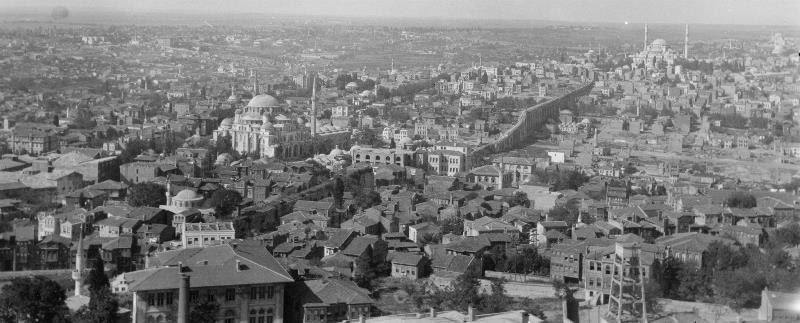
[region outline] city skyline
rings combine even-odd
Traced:
[[[245,0],[222,1],[214,0],[195,2],[181,0],[164,3],[154,0],[146,0],[133,3],[115,1],[111,3],[91,0],[41,1],[28,1],[12,0],[1,4],[0,8],[23,8],[46,9],[57,6],[64,6],[75,12],[87,9],[116,10],[132,12],[153,12],[176,11],[189,14],[227,14],[258,13],[280,15],[298,15],[340,17],[391,18],[503,20],[540,20],[591,23],[617,23],[718,24],[761,25],[781,25],[798,26],[797,15],[800,11],[800,2],[787,0],[750,1],[746,0],[710,0],[698,2],[688,0],[660,1],[611,0],[607,1],[567,0],[558,2],[513,0],[499,1],[484,1],[468,0],[464,1],[390,0],[367,1],[363,0],[344,0],[338,1],[304,0],[288,2],[269,0],[265,1]]]

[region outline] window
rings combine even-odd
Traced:
[[[230,289],[226,289],[225,294],[225,301],[230,302],[235,301],[235,298],[236,290],[232,288],[228,288]]]
[[[274,286],[268,286],[267,289],[267,298],[272,299],[274,296]]]
[[[257,316],[256,311],[257,310],[252,309],[249,313],[249,317],[248,322],[251,323],[256,323]]]
[[[206,296],[207,301],[210,302],[215,302],[215,297],[213,293],[211,292],[213,291],[209,291],[209,292]]]
[[[260,309],[258,312],[257,323],[265,323],[265,311],[264,309]]]
[[[155,304],[155,294],[151,294],[153,293],[147,295],[147,304],[150,306],[154,306]]]
[[[250,299],[256,299],[257,292],[257,288],[255,287],[251,287],[250,290]]]
[[[172,305],[173,303],[174,296],[173,292],[169,292],[167,293],[166,294],[166,305]]]
[[[190,291],[190,302],[193,302],[198,300],[199,298],[199,291]]]
[[[266,294],[266,287],[264,286],[260,286],[257,288],[258,294],[258,299],[264,299]]]

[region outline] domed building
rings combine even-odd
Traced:
[[[281,114],[283,111],[278,100],[266,93],[253,97],[245,107],[236,110],[233,120],[229,118],[222,121],[218,129],[213,132],[214,141],[221,137],[229,136],[234,149],[241,153],[257,153],[263,157],[273,157],[280,156],[290,158],[294,158],[302,156],[310,150],[308,146],[311,136],[310,131],[304,126]]]
[[[668,46],[667,42],[663,39],[656,39],[642,51],[632,56],[633,64],[635,65],[644,64],[649,68],[657,67],[662,62],[668,65],[673,65],[675,61],[679,56],[677,52]]]

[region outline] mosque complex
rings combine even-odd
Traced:
[[[213,133],[214,141],[226,136],[230,137],[233,149],[243,154],[257,155],[261,157],[294,159],[313,156],[315,147],[328,151],[336,146],[347,147],[351,136],[351,129],[344,127],[339,127],[328,124],[318,125],[316,121],[316,90],[312,98],[312,105],[308,123],[301,115],[294,118],[288,117],[285,110],[277,99],[270,95],[264,94],[255,95],[246,106],[235,110],[234,118],[225,118]]]

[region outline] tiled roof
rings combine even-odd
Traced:
[[[405,252],[396,252],[392,254],[392,257],[391,261],[393,264],[397,264],[415,266],[419,265],[422,260],[423,260],[423,256],[418,254],[411,253]]]
[[[202,248],[190,248],[164,252],[156,255],[156,260],[163,267],[143,270],[151,273],[137,282],[130,284],[130,291],[177,289],[180,285],[178,262],[182,263],[185,268],[182,273],[191,276],[191,287],[233,286],[271,283],[288,283],[294,280],[266,249],[256,243],[242,242],[234,242],[230,244],[224,244]],[[240,267],[236,268],[238,259]]]
[[[303,302],[305,306],[312,306],[318,304],[322,304],[326,305],[343,303],[346,304],[371,304],[375,302],[369,296],[369,291],[359,287],[351,281],[334,279],[327,279],[323,280],[309,280],[302,282],[308,289],[310,293],[306,293],[303,298]]]

